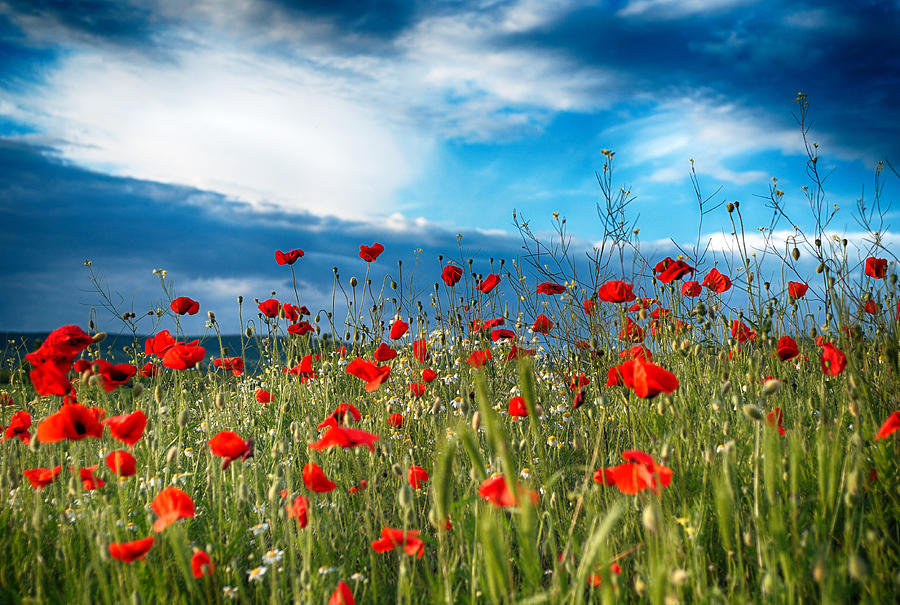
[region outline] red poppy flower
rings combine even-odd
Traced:
[[[39,468],[27,469],[23,471],[23,475],[28,479],[32,487],[38,489],[42,489],[53,482],[56,477],[61,471],[62,467],[58,465],[54,468]]]
[[[702,286],[704,286],[716,293],[723,293],[731,288],[731,281],[728,276],[721,273],[714,267],[705,277]]]
[[[514,341],[517,339],[516,334],[511,330],[504,328],[495,328],[491,333],[491,338],[493,342],[496,342],[503,339]]]
[[[419,363],[423,363],[427,360],[429,355],[427,343],[426,339],[422,338],[413,342],[413,349],[414,357]]]
[[[515,418],[528,416],[528,412],[524,398],[520,396],[516,396],[509,400],[508,411],[509,415]]]
[[[652,398],[663,392],[670,393],[677,389],[679,383],[675,375],[652,363],[639,358],[625,362],[610,369],[608,386],[613,386],[621,384],[633,390],[636,395],[642,398]]]
[[[97,368],[97,373],[101,376],[103,389],[109,393],[119,386],[127,383],[137,372],[137,368],[130,364],[112,364],[105,360],[99,359],[93,362],[93,366]]]
[[[272,397],[271,393],[261,388],[257,388],[255,393],[256,401],[259,403],[268,403],[272,401]]]
[[[429,383],[436,379],[437,375],[435,371],[430,368],[426,368],[426,369],[422,371],[422,378],[425,383]]]
[[[644,333],[643,328],[632,320],[631,318],[626,316],[625,320],[625,324],[618,334],[618,338],[623,341],[638,343],[644,340]]]
[[[573,409],[579,409],[584,403],[586,398],[584,389],[579,389],[576,393],[573,399]]]
[[[798,355],[799,355],[799,349],[795,340],[789,336],[782,336],[778,342],[777,353],[780,360],[785,361],[792,359]]]
[[[280,265],[292,265],[305,254],[303,250],[298,248],[286,253],[276,249],[275,256],[276,263]]]
[[[176,487],[167,487],[156,496],[152,502],[152,509],[160,517],[154,522],[153,531],[160,532],[180,518],[194,518],[195,514],[194,504],[190,496],[180,489]]]
[[[881,306],[880,304],[871,299],[870,299],[865,302],[864,307],[864,312],[875,315],[880,310]]]
[[[251,440],[245,441],[238,435],[231,431],[221,431],[209,441],[211,451],[215,456],[224,457],[222,469],[226,469],[234,459],[240,458],[244,461],[253,455],[253,444]]]
[[[313,354],[307,354],[301,359],[300,363],[289,369],[284,367],[284,372],[296,375],[301,378],[301,383],[304,384],[309,380],[317,377],[317,373],[312,368]],[[318,361],[318,355],[314,358]]]
[[[142,410],[137,410],[130,414],[115,416],[104,420],[102,424],[108,426],[113,437],[127,445],[132,446],[140,440],[147,423],[147,418]]]
[[[258,304],[259,311],[265,316],[269,318],[277,318],[279,315],[282,307],[280,302],[275,299],[268,299]]]
[[[344,581],[339,581],[337,587],[331,596],[328,602],[328,605],[355,605],[355,602],[352,591],[348,585]]]
[[[638,311],[642,309],[648,309],[655,304],[659,304],[659,300],[652,298],[643,297],[636,300],[627,310],[631,312]],[[658,317],[660,311],[657,308],[654,312],[653,317]],[[669,310],[664,310],[667,312]]]
[[[900,411],[895,411],[889,416],[880,428],[873,440],[874,441],[881,439],[887,438],[899,429],[900,429]]]
[[[671,482],[673,472],[670,468],[656,464],[652,457],[645,453],[638,451],[625,451],[622,455],[627,463],[597,471],[594,476],[594,481],[601,484],[614,485],[624,494],[634,494],[649,488],[659,494],[659,488],[668,486]]]
[[[359,410],[354,406],[352,404],[340,403],[333,412],[320,423],[316,428],[321,429],[331,426],[337,426],[343,424],[348,412],[355,422],[361,420],[362,416]]]
[[[872,257],[868,257],[865,262],[865,274],[876,279],[882,279],[886,277],[887,259]]]
[[[205,354],[205,349],[199,345],[189,343],[185,344],[180,343],[173,346],[166,351],[162,359],[163,365],[168,368],[178,370],[186,370],[192,368],[204,358]]]
[[[554,295],[563,293],[567,290],[565,285],[549,282],[544,282],[539,284],[537,288],[537,293],[540,294]]]
[[[416,398],[420,398],[425,392],[427,387],[425,383],[412,383],[407,386]]]
[[[282,304],[282,313],[285,318],[291,322],[296,322],[300,317],[300,308],[297,306],[286,302]]]
[[[122,477],[128,477],[136,474],[136,461],[133,455],[126,451],[122,450],[118,450],[110,453],[105,459],[105,463],[111,471]]]
[[[174,338],[168,330],[163,330],[145,341],[145,354],[150,355],[155,355],[162,358],[168,350],[176,344],[176,342]]]
[[[129,563],[139,559],[144,560],[146,555],[152,547],[155,539],[151,536],[149,537],[129,542],[117,543],[110,543],[108,548],[110,556],[121,561]]]
[[[315,329],[309,322],[304,320],[293,324],[288,327],[288,333],[301,336],[308,334],[315,331]]]
[[[592,314],[596,307],[596,301],[592,299],[588,299],[583,302],[583,308],[585,314]]]
[[[574,390],[584,388],[590,384],[590,380],[586,376],[583,372],[579,374],[573,374],[570,379],[568,385],[570,390]]]
[[[393,349],[385,343],[381,343],[374,352],[373,356],[376,361],[380,363],[396,358],[398,354],[396,350]]]
[[[537,505],[540,496],[537,492],[527,489],[518,483],[514,483],[515,495],[511,492],[503,475],[500,476],[490,477],[481,483],[478,490],[479,496],[497,507],[503,507],[516,506],[521,498],[527,498],[531,500],[533,505]]]
[[[374,262],[380,254],[384,251],[384,246],[379,243],[375,243],[371,246],[361,245],[359,256],[367,262]]]
[[[832,344],[826,342],[823,345],[820,361],[822,370],[826,375],[837,376],[846,368],[847,362],[846,355]]]
[[[366,382],[365,391],[370,392],[376,391],[388,377],[391,369],[390,366],[378,366],[375,364],[358,357],[347,365],[345,371],[350,374]]]
[[[68,358],[72,360],[82,351],[92,343],[92,337],[86,333],[79,327],[75,325],[66,325],[52,331],[47,337],[35,353],[49,357],[54,357],[59,356]]]
[[[318,441],[309,444],[309,448],[320,451],[332,447],[352,448],[360,446],[364,446],[374,452],[374,442],[380,440],[379,436],[367,432],[359,429],[347,428],[338,425],[336,426],[330,426]]]
[[[478,332],[504,325],[505,319],[501,317],[484,321],[477,319],[473,320],[471,327],[471,331]]]
[[[700,295],[702,291],[701,284],[696,281],[692,280],[683,283],[681,290],[681,294],[688,297],[696,297]]]
[[[636,299],[632,285],[623,281],[617,280],[611,280],[603,284],[598,291],[598,298],[605,302],[619,303],[632,301]]]
[[[667,284],[674,280],[681,278],[689,273],[693,273],[695,269],[682,260],[675,260],[670,257],[666,257],[655,266],[654,271],[657,274],[656,277],[660,282]]]
[[[520,347],[513,345],[510,351],[507,355],[506,360],[507,362],[519,359],[521,357],[533,356],[537,353],[535,349],[531,349]]]
[[[492,355],[490,350],[486,349],[484,350],[476,350],[472,352],[466,361],[471,366],[476,369],[482,369],[488,360],[492,359]]]
[[[487,276],[477,287],[478,290],[486,294],[490,292],[499,284],[500,280],[500,276],[492,273]]]
[[[15,412],[10,420],[10,424],[4,429],[4,440],[16,438],[20,439],[26,445],[30,443],[31,433],[27,430],[31,427],[32,419],[30,413],[24,410]]]
[[[288,518],[296,518],[300,529],[306,528],[308,525],[309,499],[305,496],[299,495],[294,500],[292,504],[285,506]]]
[[[180,315],[194,315],[198,313],[199,309],[199,302],[185,296],[181,296],[173,300],[170,307],[173,312]]]
[[[56,442],[64,439],[79,440],[88,437],[100,438],[104,430],[98,418],[94,408],[87,408],[80,404],[64,404],[58,411],[39,423],[36,436],[39,442],[46,443]]]
[[[204,575],[210,575],[214,572],[215,568],[208,554],[204,551],[198,549],[192,556],[191,561],[191,565],[193,577],[200,579]]]
[[[352,495],[352,494],[356,494],[366,489],[367,487],[367,480],[361,480],[356,486],[352,486],[348,489],[348,493]]]
[[[399,429],[402,428],[404,420],[402,414],[398,413],[393,413],[389,415],[387,422],[389,426]]]
[[[390,339],[395,340],[400,339],[404,335],[405,335],[410,325],[402,320],[398,319],[393,322],[391,327],[390,334]]]
[[[442,272],[441,278],[448,287],[451,287],[458,283],[462,276],[462,268],[452,265],[446,265]]]
[[[809,285],[799,282],[789,281],[788,284],[788,292],[790,297],[794,299],[798,299],[804,297],[808,291]]]
[[[71,362],[66,358],[56,358],[40,362],[29,374],[30,379],[38,394],[42,396],[51,395],[65,396],[74,390],[66,375],[71,367]],[[33,364],[35,362],[29,359]]]
[[[620,358],[627,360],[640,358],[646,361],[652,361],[652,352],[643,345],[636,345],[619,353]]]
[[[371,543],[372,547],[376,552],[381,553],[392,550],[396,547],[400,546],[407,555],[417,555],[418,559],[422,557],[424,553],[424,542],[418,537],[420,532],[417,530],[406,530],[384,527],[382,530],[380,539],[376,540]]]
[[[738,320],[733,320],[731,327],[731,337],[737,339],[739,343],[743,343],[749,340],[753,340],[756,336],[755,330],[751,330],[746,324]]]
[[[336,484],[328,479],[321,468],[316,463],[309,463],[303,467],[302,471],[304,482],[307,488],[318,493],[326,493],[336,489]]]
[[[777,407],[766,414],[766,421],[768,425],[774,428],[778,428],[780,435],[784,436],[786,432],[782,425],[783,415],[781,408]]]
[[[0,393],[0,406],[10,406],[15,405],[14,399],[9,395],[5,393]]]
[[[415,465],[411,465],[408,470],[407,478],[409,483],[413,489],[419,489],[423,483],[429,481],[429,476],[425,469]]]
[[[139,374],[144,377],[153,377],[159,375],[161,370],[159,366],[151,362],[148,362],[140,369]]]
[[[231,370],[234,376],[240,376],[244,371],[244,362],[242,358],[238,356],[234,357],[214,359],[214,365],[225,370]]]
[[[92,491],[105,485],[104,481],[94,475],[94,471],[96,471],[99,465],[91,465],[93,466],[80,468],[79,477],[82,482],[83,489],[86,491]],[[70,470],[73,470],[70,466]]]
[[[544,334],[548,333],[554,324],[551,320],[544,315],[543,314],[539,314],[533,324],[532,327],[533,332],[538,333]]]

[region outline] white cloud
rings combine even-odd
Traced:
[[[627,5],[616,13],[621,17],[638,17],[646,19],[660,20],[675,19],[698,14],[721,11],[737,6],[755,3],[759,0],[630,0]]]

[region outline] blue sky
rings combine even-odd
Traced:
[[[235,297],[287,296],[286,273],[272,261],[275,248],[307,250],[300,272],[303,301],[320,308],[330,301],[333,266],[347,276],[363,272],[358,244],[380,241],[387,249],[379,270],[388,272],[398,258],[411,266],[419,248],[424,286],[438,278],[437,254],[458,255],[457,233],[485,271],[489,256],[513,258],[522,246],[511,217],[514,209],[540,234],[551,231],[553,211],[567,218],[574,249],[589,250],[602,233],[595,206],[602,196],[594,173],[604,165],[603,149],[615,150],[615,183],[632,191],[643,250],[652,258],[697,238],[697,205],[690,179],[691,158],[703,190],[714,202],[739,200],[750,231],[770,223],[764,198],[775,175],[795,222],[812,227],[800,187],[808,183],[794,99],[798,90],[810,95],[811,139],[818,142],[829,201],[842,208],[829,230],[862,240],[851,209],[860,196],[871,202],[876,162],[885,159],[900,170],[900,3],[713,0],[354,2],[212,1],[0,2],[0,213],[4,262],[0,275],[8,290],[0,305],[0,330],[45,330],[64,323],[86,324],[87,308],[98,303],[81,264],[88,258],[135,311],[146,309],[162,297],[152,270],[165,267],[176,290],[215,310],[226,331],[237,332]],[[702,236],[716,254],[727,252],[728,219],[722,210],[705,218]],[[885,168],[882,204],[889,225],[899,176]],[[884,254],[893,254],[896,236],[886,227]],[[782,243],[791,225],[777,225]]]

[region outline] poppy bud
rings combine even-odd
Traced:
[[[855,496],[859,493],[860,479],[858,468],[853,468],[848,475],[847,480],[847,493],[850,495]]]
[[[892,273],[893,274],[890,274],[888,279],[892,286],[897,284],[898,278],[896,274]]]
[[[674,570],[670,573],[669,578],[670,583],[676,586],[682,586],[688,579],[688,573],[683,569],[678,568]]]
[[[275,502],[278,497],[280,491],[280,487],[277,482],[273,482],[270,486],[267,495],[269,502]]]
[[[478,432],[480,425],[480,411],[475,411],[472,418],[471,423],[472,429]]]
[[[781,380],[775,379],[770,379],[765,382],[763,387],[762,392],[764,396],[769,396],[777,392],[783,384]]]
[[[391,468],[392,472],[396,475],[399,476],[403,476],[403,471],[399,463],[394,463]]]
[[[215,406],[219,409],[224,409],[225,405],[225,399],[223,394],[218,392],[215,398]]]
[[[165,458],[167,464],[171,464],[176,457],[178,453],[178,446],[173,446],[168,449],[166,453]]]
[[[658,528],[656,511],[652,505],[648,505],[642,510],[641,520],[645,529],[651,533],[656,533]]]
[[[796,261],[798,261],[800,257],[800,252],[798,248],[794,247],[791,252],[792,258]]]
[[[411,487],[407,483],[401,486],[398,492],[398,502],[402,508],[407,509],[412,503],[413,495]]]
[[[352,288],[354,288],[358,285],[358,281],[356,277],[354,275],[352,278],[351,276],[349,283]]]
[[[749,418],[756,421],[760,422],[765,419],[765,414],[762,409],[757,406],[753,404],[745,404],[742,409],[745,415]]]
[[[649,314],[648,312],[645,308],[641,308],[638,314],[640,320],[645,320],[648,318]]]
[[[248,488],[242,477],[239,483],[238,490],[238,494],[239,500],[243,501],[247,501],[250,495]]]
[[[730,202],[728,202],[726,206],[727,211],[729,214],[733,212],[735,208],[734,204]]]
[[[216,317],[214,312],[212,311],[208,311],[208,315],[209,321],[213,324],[217,323],[216,322]]]
[[[33,503],[34,508],[31,520],[32,529],[36,532],[39,532],[42,526],[43,522],[41,507],[42,500],[40,498],[36,498],[34,504]]]
[[[858,581],[863,581],[867,579],[869,574],[869,569],[868,565],[862,557],[857,554],[850,555],[848,562],[848,572],[851,578]]]
[[[188,410],[184,409],[179,412],[176,419],[176,422],[179,428],[186,428],[189,418]]]
[[[132,390],[133,397],[140,397],[142,394],[144,390],[143,384],[141,383],[135,383]]]
[[[105,340],[107,336],[106,332],[101,331],[96,333],[92,336],[92,342],[93,344],[97,344]]]

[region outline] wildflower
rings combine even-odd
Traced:
[[[231,462],[239,457],[243,461],[253,455],[253,445],[252,440],[245,441],[238,435],[231,431],[221,431],[209,441],[210,449],[214,456],[224,457],[222,469],[227,469]]]
[[[72,404],[64,404],[59,411],[40,422],[37,431],[38,442],[49,443],[60,441],[64,439],[79,440],[88,437],[101,438],[103,431],[103,425],[99,422],[102,417],[100,408],[89,408],[77,403]]]
[[[865,303],[863,308],[866,313],[874,315],[878,313],[881,309],[881,305],[873,300],[869,298]]]
[[[307,488],[318,493],[326,493],[336,489],[336,484],[327,478],[322,469],[316,463],[309,463],[304,466],[302,471],[304,482]]]
[[[568,386],[570,390],[582,389],[590,384],[590,380],[586,376],[584,372],[579,373],[581,374],[573,374],[570,379]]]
[[[491,273],[477,286],[478,290],[486,294],[490,292],[498,285],[501,280],[499,275]]]
[[[204,551],[199,549],[193,553],[191,560],[192,575],[196,578],[200,578],[204,575],[210,575],[214,572],[215,568],[208,554]]]
[[[645,453],[638,451],[625,451],[622,455],[627,463],[597,471],[594,476],[594,481],[601,484],[614,485],[624,494],[635,494],[645,489],[651,488],[659,494],[659,488],[668,486],[672,478],[672,470],[667,467],[656,464],[652,457]]]
[[[400,319],[398,319],[393,322],[390,332],[390,339],[395,340],[402,338],[403,335],[405,335],[409,327],[409,324]]]
[[[894,411],[887,419],[880,428],[872,441],[875,441],[889,437],[900,428],[900,411]]]
[[[788,281],[788,293],[791,298],[796,299],[803,298],[806,294],[808,290],[809,286],[806,284],[800,282]]]
[[[429,480],[429,476],[426,470],[416,465],[411,465],[408,470],[407,477],[409,483],[413,489],[419,489],[423,483]]]
[[[414,358],[420,363],[425,363],[429,356],[428,351],[427,340],[423,338],[422,339],[416,340],[413,344],[413,348]]]
[[[679,383],[675,375],[656,365],[638,358],[610,368],[608,386],[623,385],[633,390],[638,397],[647,398],[653,398],[662,392],[671,393],[677,388]]]
[[[491,477],[482,482],[479,487],[479,496],[499,508],[513,506],[517,505],[520,498],[524,497],[530,499],[533,505],[537,505],[539,498],[538,493],[528,489],[515,482],[512,483],[516,493],[515,495],[511,492],[504,476],[501,475],[496,477]]]
[[[744,323],[738,320],[733,320],[731,327],[731,337],[737,339],[739,343],[743,343],[749,340],[753,340],[756,336],[756,331],[751,329]]]
[[[178,315],[196,315],[199,310],[199,302],[185,296],[181,296],[173,300],[170,305],[171,310]]]
[[[317,425],[318,430],[331,426],[337,426],[343,424],[348,413],[353,420],[357,422],[361,420],[362,416],[359,410],[354,406],[352,404],[340,403],[333,412]]]
[[[234,376],[240,376],[244,371],[244,360],[238,356],[234,357],[215,359],[213,363],[218,367],[227,370],[231,370]]]
[[[846,355],[832,344],[826,342],[823,345],[820,361],[822,370],[826,375],[837,376],[845,369],[847,363]]]
[[[639,343],[644,340],[644,332],[642,328],[629,317],[625,317],[625,324],[619,333],[618,338],[623,341],[630,342]]]
[[[102,424],[109,427],[111,435],[118,440],[132,447],[141,439],[147,422],[146,416],[142,410],[136,410],[134,413],[110,417],[102,422]]]
[[[263,522],[250,527],[250,532],[255,536],[260,535],[268,531],[269,527],[268,523]]]
[[[375,243],[371,246],[361,245],[359,256],[367,262],[374,262],[377,258],[385,249],[383,245],[379,243]]]
[[[268,299],[258,304],[259,311],[266,317],[273,319],[278,317],[282,307],[280,302],[275,299]]]
[[[133,476],[136,472],[136,462],[134,456],[127,451],[119,450],[110,453],[105,459],[105,463],[110,470],[122,477]]]
[[[272,397],[271,393],[261,388],[257,388],[255,394],[255,398],[258,403],[268,403],[272,401]]]
[[[317,373],[313,369],[313,354],[307,354],[301,359],[300,363],[290,369],[284,368],[285,373],[293,374],[299,376],[301,379],[301,383],[305,384],[309,380],[317,377]],[[318,355],[314,358],[318,361]]]
[[[509,414],[515,418],[528,416],[528,412],[524,397],[518,396],[510,399],[508,410]]]
[[[223,589],[223,593],[225,597],[231,600],[237,599],[238,595],[238,587],[226,586]]]
[[[355,602],[352,591],[348,585],[342,581],[339,581],[337,587],[331,596],[328,602],[328,605],[355,605]]]
[[[783,415],[781,408],[777,407],[766,414],[766,423],[770,426],[779,430],[780,435],[784,436],[786,432],[782,425]]]
[[[272,549],[266,552],[262,557],[262,562],[267,565],[272,565],[282,560],[284,552],[283,550]]]
[[[171,369],[180,370],[185,370],[193,367],[202,360],[205,355],[205,349],[199,345],[188,343],[178,343],[166,350],[162,358],[164,366]]]
[[[398,354],[396,350],[393,349],[385,343],[381,343],[376,349],[373,354],[375,361],[381,363],[396,358]]]
[[[190,496],[180,489],[175,487],[167,487],[156,496],[152,502],[153,511],[160,517],[154,522],[153,528],[155,532],[160,532],[177,520],[183,518],[194,518],[195,514],[194,504]]]
[[[257,567],[246,571],[249,581],[260,582],[262,581],[263,577],[267,571],[267,567],[263,566],[259,566]]]
[[[137,372],[137,368],[130,364],[125,363],[121,364],[112,364],[104,359],[99,359],[94,361],[92,365],[97,368],[97,373],[100,377],[102,382],[102,386],[106,392],[110,392],[114,390],[119,386],[126,384]]]
[[[864,271],[866,275],[876,279],[884,279],[886,275],[887,263],[887,259],[872,257],[868,257],[865,261],[865,267]]]
[[[674,280],[681,278],[689,273],[694,273],[695,269],[682,260],[675,260],[670,257],[666,257],[655,266],[654,272],[657,273],[656,278],[662,283],[667,284]]]
[[[330,426],[320,440],[309,444],[310,448],[320,451],[332,447],[339,446],[345,448],[353,448],[362,445],[367,447],[374,453],[374,442],[380,439],[380,437],[362,430],[358,429],[347,428],[339,426]]]
[[[139,374],[144,377],[153,377],[159,375],[160,371],[160,367],[152,362],[146,362],[139,371]]]
[[[610,280],[603,284],[598,291],[598,298],[603,301],[617,303],[634,301],[636,297],[633,292],[633,286],[627,282],[616,280]]]
[[[294,335],[302,336],[310,333],[316,330],[313,327],[309,322],[304,320],[297,323],[291,324],[288,328],[288,333]]]
[[[645,361],[652,361],[652,352],[643,345],[636,345],[628,349],[624,350],[619,353],[620,358],[628,360],[641,358]]]
[[[503,339],[513,341],[517,339],[515,332],[509,329],[501,328],[496,328],[491,331],[491,338],[493,342],[496,342]],[[536,332],[540,332],[544,325],[540,319],[544,315],[541,315],[532,328]],[[547,331],[552,327],[552,323],[548,319],[549,325]]]
[[[109,543],[109,554],[114,558],[129,563],[139,559],[144,560],[148,552],[152,547],[155,539],[152,536],[130,542],[116,543]]]
[[[23,475],[28,479],[32,487],[38,489],[42,489],[54,481],[56,477],[61,471],[62,466],[57,466],[54,468],[39,468],[27,469],[23,471]]]
[[[401,546],[407,555],[415,555],[420,559],[424,554],[424,542],[418,537],[420,532],[417,530],[406,530],[384,527],[381,532],[381,538],[372,542],[372,547],[375,552],[381,553],[393,550],[396,546]]]
[[[539,284],[537,288],[537,293],[540,294],[554,295],[563,293],[566,291],[566,287],[564,285],[550,282],[544,282]]]
[[[683,283],[681,289],[681,295],[689,297],[696,297],[700,295],[702,290],[701,284],[698,281],[692,280]]]
[[[449,264],[443,269],[441,277],[445,284],[449,287],[451,287],[458,283],[462,276],[462,268]]]
[[[0,428],[4,434],[4,440],[16,438],[20,439],[26,445],[30,443],[31,433],[27,430],[30,428],[32,421],[31,415],[26,411],[22,410],[14,413],[10,420],[10,424],[5,429]]]
[[[424,383],[412,383],[407,386],[416,398],[418,398],[422,396],[425,392],[427,387]]]
[[[309,521],[308,517],[309,503],[309,499],[306,497],[301,495],[296,497],[291,505],[285,506],[288,518],[296,518],[299,526],[302,529],[307,527]]]
[[[548,333],[553,326],[553,322],[543,314],[539,314],[534,322],[532,326],[532,330],[537,333],[544,334]]]
[[[388,377],[391,370],[390,366],[378,366],[371,362],[366,361],[358,357],[350,362],[345,369],[346,372],[357,377],[366,382],[365,391],[370,392],[376,391]]]
[[[436,372],[430,368],[426,368],[426,369],[422,371],[422,378],[425,383],[429,383],[433,381],[437,376]]]
[[[476,350],[472,352],[466,361],[469,365],[476,369],[482,369],[488,360],[492,359],[492,355],[490,350],[484,349],[486,350]]]
[[[787,361],[799,355],[799,350],[796,341],[789,336],[783,336],[778,340],[777,352],[778,356],[781,361]]]
[[[389,416],[387,421],[388,425],[398,429],[402,428],[404,420],[403,415],[399,413],[393,413],[389,415]]]
[[[297,260],[305,255],[304,251],[298,248],[286,253],[276,249],[275,255],[276,263],[280,265],[293,265]]]
[[[730,289],[732,285],[731,281],[729,277],[719,272],[717,269],[713,268],[705,277],[702,285],[714,292],[721,294]]]

